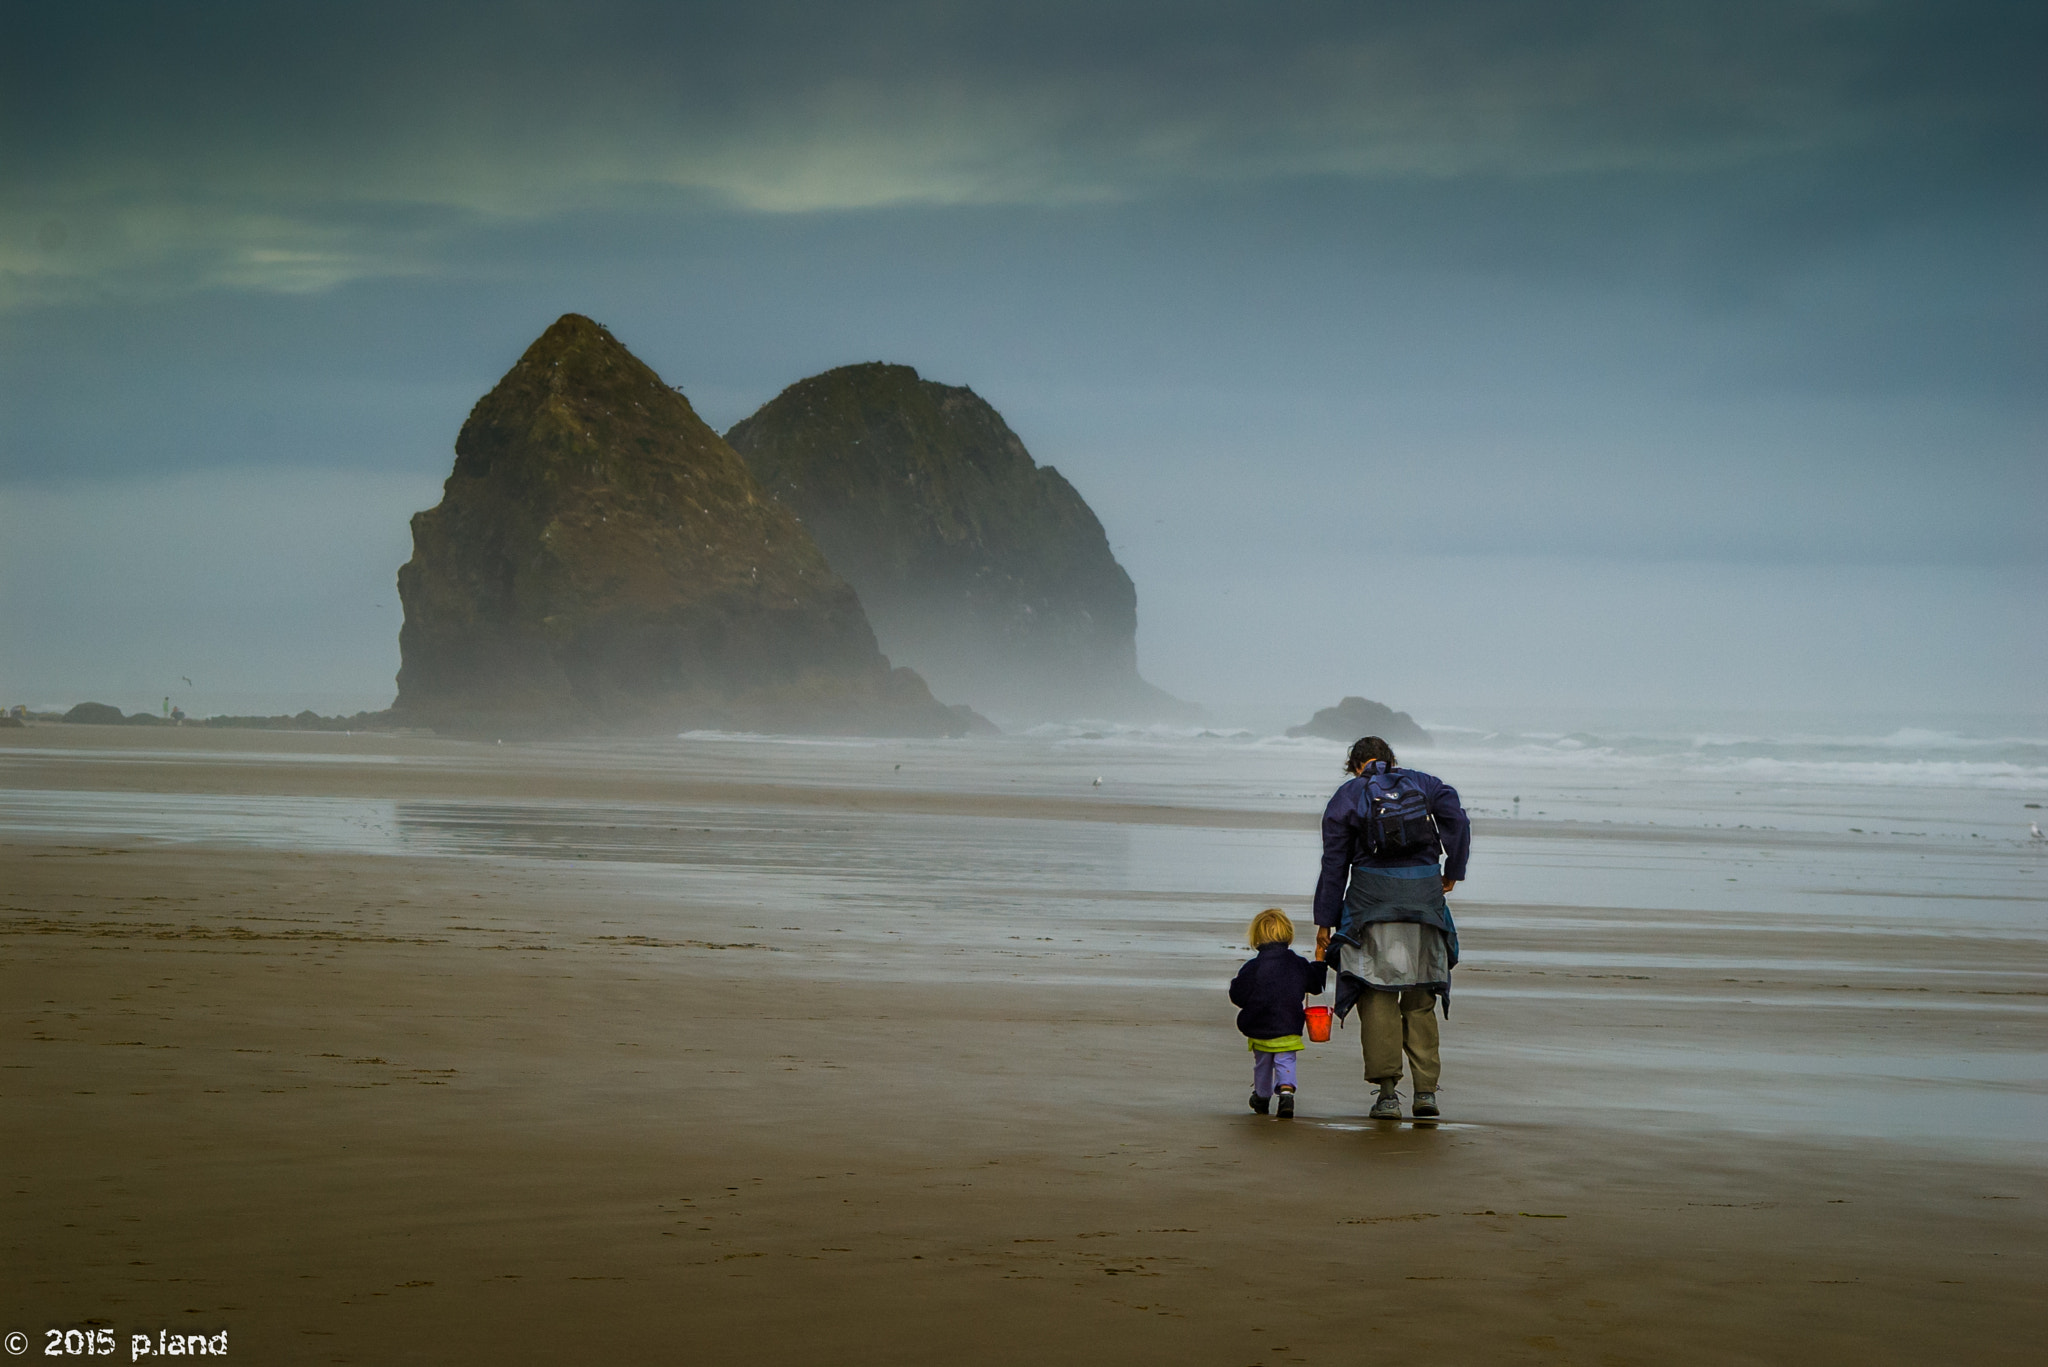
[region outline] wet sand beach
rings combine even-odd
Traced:
[[[1453,1363],[2033,1363],[2047,1331],[2048,892],[2034,853],[1946,839],[1481,818],[1473,882],[1454,900],[1467,953],[1445,1037],[1444,1124],[1422,1128],[1368,1122],[1353,1029],[1304,1055],[1302,1117],[1282,1123],[1246,1111],[1247,1059],[1223,994],[1249,914],[1277,903],[1306,925],[1320,798],[1093,787],[1000,748],[690,749],[653,754],[389,738],[36,726],[0,739],[0,1124],[6,1331],[106,1325],[118,1334],[230,1330],[235,1356],[258,1362],[1324,1363],[1390,1355]]]

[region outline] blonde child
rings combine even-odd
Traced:
[[[1242,966],[1229,988],[1229,1000],[1240,1007],[1236,1025],[1247,1038],[1254,1061],[1253,1091],[1248,1103],[1253,1111],[1265,1115],[1277,1091],[1279,1118],[1291,1118],[1294,1113],[1297,1055],[1303,1047],[1302,1032],[1306,1023],[1303,998],[1324,991],[1327,965],[1306,960],[1289,948],[1295,931],[1290,920],[1281,909],[1270,908],[1259,913],[1250,924],[1247,941],[1257,954]]]

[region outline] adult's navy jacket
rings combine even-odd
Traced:
[[[1327,964],[1307,961],[1283,944],[1269,943],[1260,947],[1255,957],[1242,966],[1229,988],[1229,1000],[1242,1008],[1237,1017],[1238,1029],[1250,1039],[1271,1039],[1300,1034],[1306,1026],[1303,998],[1324,991]]]
[[[1465,879],[1470,850],[1470,824],[1454,788],[1432,775],[1408,768],[1390,770],[1382,761],[1374,761],[1363,775],[1348,780],[1337,789],[1326,808],[1322,824],[1323,846],[1322,866],[1314,900],[1314,921],[1317,926],[1334,928],[1342,925],[1345,897],[1352,867],[1371,869],[1432,867],[1442,858],[1441,877],[1457,881]],[[1422,853],[1397,860],[1372,859],[1363,854],[1368,777],[1391,772],[1421,785],[1438,831],[1438,840]]]

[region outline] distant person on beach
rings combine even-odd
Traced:
[[[1458,937],[1444,896],[1466,875],[1471,827],[1455,790],[1431,774],[1400,768],[1386,740],[1370,735],[1352,745],[1345,763],[1346,781],[1336,790],[1324,813],[1322,866],[1314,900],[1318,958],[1337,969],[1336,1014],[1341,1021],[1354,1004],[1360,1008],[1365,1079],[1380,1089],[1369,1116],[1398,1120],[1404,1054],[1413,1074],[1413,1115],[1437,1117],[1440,1058],[1436,1003],[1441,1000],[1448,1015],[1451,971],[1458,961]]]
[[[1303,997],[1323,992],[1328,968],[1323,962],[1309,962],[1290,949],[1295,929],[1283,910],[1272,908],[1260,912],[1249,925],[1248,943],[1256,955],[1242,966],[1229,988],[1229,1000],[1241,1008],[1236,1021],[1253,1056],[1253,1090],[1248,1103],[1253,1111],[1265,1115],[1277,1093],[1279,1118],[1294,1116],[1297,1056],[1304,1046],[1302,1032],[1306,1024]]]

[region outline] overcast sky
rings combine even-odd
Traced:
[[[466,410],[557,314],[599,318],[723,429],[800,377],[848,361],[892,360],[981,393],[1092,502],[1139,591],[1141,669],[1224,720],[1274,725],[1355,692],[1446,722],[1538,706],[2048,712],[2048,267],[2047,10],[2023,4],[1388,4],[1307,0],[1103,4],[81,3],[11,11],[0,91],[0,701],[269,710],[380,708],[391,700],[408,514],[435,502]]]

